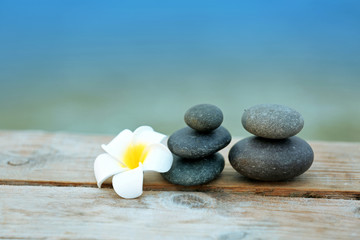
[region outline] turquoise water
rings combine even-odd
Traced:
[[[157,130],[168,134],[184,126],[183,114],[190,106],[200,103],[213,103],[222,109],[225,116],[224,125],[233,135],[244,136],[250,135],[241,127],[241,116],[245,108],[260,103],[276,103],[288,105],[300,111],[305,119],[305,128],[299,135],[310,140],[360,141],[360,27],[360,4],[356,1],[236,1],[155,1],[8,1],[0,0],[0,129],[37,129],[106,134],[114,134],[125,128],[133,129],[140,125],[149,124]]]

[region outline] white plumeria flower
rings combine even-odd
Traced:
[[[166,137],[165,135],[155,132],[150,126],[141,126],[133,132],[127,129],[121,132],[107,145],[102,145],[102,147],[106,153],[98,155],[94,163],[94,171],[98,187],[101,188],[101,186],[104,182],[112,177],[112,184],[115,191],[118,195],[124,198],[135,198],[140,196],[143,191],[143,172],[146,171],[167,172],[172,167],[173,157],[169,149],[161,143]]]

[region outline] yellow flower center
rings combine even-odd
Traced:
[[[139,144],[135,145],[130,145],[125,153],[124,157],[123,162],[128,168],[133,169],[137,168],[138,167],[140,162],[143,163],[147,155],[147,152],[144,151],[146,146],[142,144]]]

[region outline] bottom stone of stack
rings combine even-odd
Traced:
[[[249,178],[264,181],[280,181],[287,180],[300,175],[307,171],[313,163],[314,155],[312,148],[305,140],[295,136],[289,138],[278,140],[261,138],[259,137],[249,137],[241,140],[232,147],[229,153],[229,160],[233,168],[241,174]]]
[[[216,153],[209,156],[203,158],[197,159],[190,159],[182,158],[174,154],[173,164],[171,168],[168,172],[160,174],[164,177],[163,178],[170,182],[174,184],[186,186],[191,186],[205,184],[215,179],[220,175],[224,168],[225,163],[224,158],[220,153]]]

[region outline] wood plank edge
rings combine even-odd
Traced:
[[[360,192],[356,191],[341,191],[327,190],[307,189],[307,190],[292,188],[280,188],[258,187],[252,187],[246,188],[242,187],[237,188],[231,187],[221,187],[204,185],[202,186],[191,186],[189,187],[177,185],[172,185],[164,187],[158,186],[159,185],[153,186],[148,185],[144,187],[144,191],[181,191],[204,192],[221,192],[234,193],[251,194],[261,196],[284,197],[312,198],[336,199],[353,200],[360,200]]]
[[[184,192],[188,191],[195,192],[225,192],[230,193],[251,194],[261,196],[284,197],[307,198],[341,199],[348,200],[360,200],[360,192],[356,191],[348,191],[307,189],[307,190],[292,188],[280,188],[258,187],[245,188],[227,187],[221,187],[209,185],[195,186],[184,186],[168,184],[166,185],[156,185],[144,184],[144,191],[180,191]],[[86,187],[97,188],[96,184],[92,182],[84,182],[80,183],[76,182],[67,182],[45,181],[32,181],[11,180],[7,181],[0,181],[0,185],[27,186],[42,186],[65,187]],[[104,184],[101,188],[112,188],[111,184]]]

